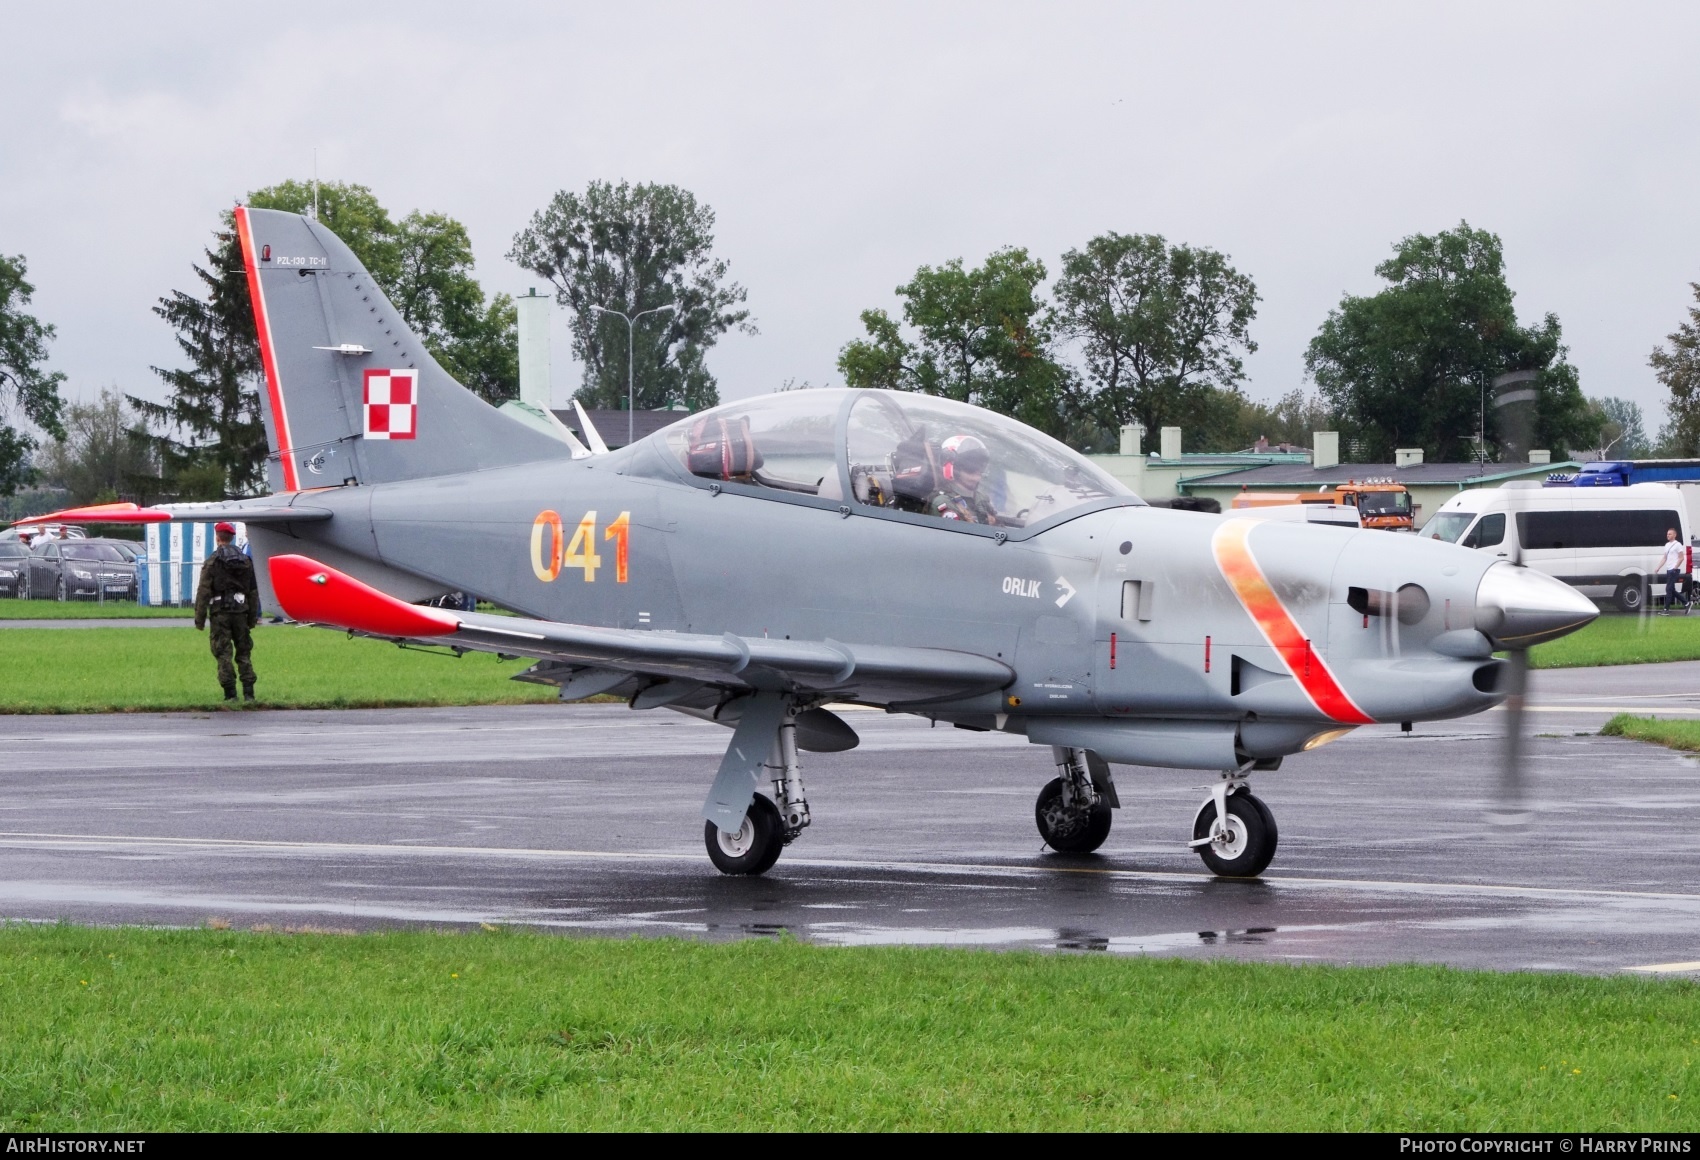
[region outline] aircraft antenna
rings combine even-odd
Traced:
[[[316,146],[313,150],[313,217],[315,221],[319,220],[319,189],[318,166],[318,151]]]
[[[584,408],[581,401],[575,397],[573,401],[573,405],[581,424],[581,432],[593,455],[607,454],[609,449]]]

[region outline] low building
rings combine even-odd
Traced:
[[[610,450],[627,445],[629,430],[632,442],[640,440],[685,417],[688,412],[672,409],[627,411],[623,409],[586,408],[586,413]],[[554,409],[553,414],[582,441],[586,441],[576,409],[570,407],[563,409]]]
[[[1531,463],[1426,463],[1419,449],[1400,449],[1395,463],[1359,464],[1338,462],[1338,432],[1314,432],[1314,450],[1263,448],[1233,453],[1183,453],[1179,428],[1164,428],[1160,452],[1142,455],[1138,428],[1124,428],[1121,454],[1091,456],[1094,462],[1150,501],[1182,496],[1215,499],[1226,512],[1241,491],[1299,492],[1325,490],[1350,482],[1388,480],[1402,484],[1412,493],[1414,526],[1420,527],[1432,513],[1459,491],[1480,487],[1496,487],[1509,480],[1544,481],[1550,473],[1577,470],[1581,464],[1571,461],[1551,462],[1547,451],[1531,451]]]
[[[1311,461],[1310,449],[1261,445],[1247,451],[1224,453],[1186,453],[1181,450],[1181,432],[1179,428],[1163,428],[1161,448],[1146,455],[1141,452],[1142,431],[1137,425],[1123,428],[1120,453],[1093,455],[1089,458],[1140,496],[1153,500],[1165,499],[1187,494],[1178,486],[1185,478],[1277,465],[1305,465]]]
[[[1350,481],[1387,480],[1404,485],[1411,493],[1413,505],[1413,526],[1419,528],[1444,502],[1465,489],[1498,486],[1510,480],[1544,481],[1549,472],[1576,468],[1574,463],[1489,464],[1475,463],[1417,463],[1399,464],[1339,464],[1321,468],[1306,464],[1279,464],[1236,471],[1199,473],[1178,479],[1176,493],[1216,499],[1226,512],[1237,494],[1252,490],[1290,492],[1327,490]]]

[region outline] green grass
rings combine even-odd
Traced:
[[[192,617],[194,609],[150,606],[129,602],[110,601],[103,603],[82,600],[61,602],[56,601],[0,599],[0,619],[66,619],[164,617]]]
[[[1700,1127],[1700,990],[1683,981],[1467,972],[1431,967],[1345,968],[908,948],[825,949],[792,942],[575,939],[514,933],[357,936],[12,926],[0,934],[0,1130],[683,1129],[1692,1130]]]
[[[1666,617],[1605,615],[1584,628],[1552,643],[1538,646],[1529,652],[1532,667],[1546,668],[1617,665],[1700,659],[1700,615],[1679,615]]]
[[[188,628],[0,629],[0,713],[204,709],[224,705],[206,635]],[[268,707],[338,708],[452,704],[503,704],[553,701],[555,689],[507,679],[529,665],[528,661],[499,661],[487,654],[469,654],[457,659],[320,629],[263,624],[254,631],[254,660],[261,702]]]
[[[1655,743],[1677,750],[1700,752],[1700,720],[1670,720],[1624,714],[1618,714],[1610,719],[1600,730],[1603,735],[1616,736]]]

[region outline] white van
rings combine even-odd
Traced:
[[[1612,597],[1623,612],[1642,610],[1651,584],[1663,579],[1657,575],[1668,529],[1675,528],[1683,545],[1691,543],[1686,506],[1677,488],[1659,482],[1600,488],[1543,487],[1531,481],[1510,481],[1498,487],[1464,491],[1444,503],[1418,534],[1509,557],[1514,546],[1521,547],[1521,563],[1570,583],[1591,598]]]

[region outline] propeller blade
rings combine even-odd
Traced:
[[[1526,705],[1529,669],[1527,643],[1523,647],[1511,649],[1507,655],[1507,678],[1509,693],[1504,703],[1506,725],[1498,781],[1497,805],[1487,813],[1489,823],[1503,827],[1521,827],[1531,820],[1525,772],[1526,731]],[[1499,376],[1493,381],[1494,395],[1493,403],[1502,456],[1508,460],[1526,462],[1533,441],[1535,408],[1538,396],[1538,372],[1520,371]],[[1518,491],[1513,489],[1506,517],[1513,527],[1508,560],[1513,567],[1521,568],[1521,529],[1518,525]],[[1515,614],[1507,609],[1507,620]]]
[[[1506,722],[1499,773],[1497,803],[1488,813],[1488,821],[1496,826],[1512,827],[1527,824],[1532,816],[1527,802],[1524,765],[1525,755],[1525,719],[1528,673],[1528,652],[1517,648],[1508,654],[1506,675],[1509,694],[1503,706]]]

